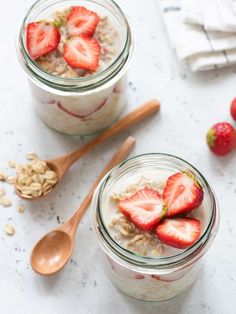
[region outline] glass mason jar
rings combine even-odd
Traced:
[[[29,80],[37,112],[43,121],[52,128],[63,133],[74,135],[89,135],[108,127],[119,118],[126,101],[126,72],[132,55],[133,47],[133,38],[129,24],[124,14],[116,3],[111,0],[39,0],[32,5],[25,17],[19,32],[18,49],[18,54],[20,62]],[[28,23],[49,18],[53,12],[71,7],[71,6],[80,5],[92,10],[102,16],[108,17],[115,30],[119,33],[119,46],[117,56],[112,63],[100,71],[89,76],[72,78],[65,78],[50,74],[45,71],[32,60],[27,51],[26,46],[25,30]]]
[[[134,298],[146,301],[161,301],[169,299],[180,294],[192,285],[196,279],[199,271],[201,258],[209,248],[217,233],[219,221],[219,212],[217,202],[212,190],[206,180],[198,170],[185,161],[175,156],[164,154],[156,154],[152,153],[138,156],[130,159],[113,168],[104,178],[101,182],[94,195],[92,203],[92,210],[93,226],[99,243],[105,254],[103,254],[104,258],[105,268],[109,277],[116,287],[128,295]],[[202,185],[204,192],[203,208],[206,221],[199,240],[192,246],[184,250],[178,250],[174,255],[151,257],[139,255],[119,245],[111,234],[106,226],[103,213],[103,207],[114,185],[123,186],[128,182],[131,177],[145,172],[164,171],[170,174],[181,171],[186,170],[194,174]]]

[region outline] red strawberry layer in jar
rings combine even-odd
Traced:
[[[107,16],[102,16],[83,6],[76,5],[60,11],[54,12],[51,17],[38,21],[34,21],[28,24],[26,28],[26,44],[28,52],[32,59],[45,71],[53,75],[68,78],[72,78],[88,76],[101,71],[108,67],[118,55],[120,43],[115,28]]]
[[[171,256],[179,253],[195,244],[205,230],[208,219],[207,214],[204,210],[204,196],[203,189],[195,176],[191,173],[187,171],[183,171],[174,173],[169,170],[159,170],[135,174],[122,182],[122,180],[114,183],[103,207],[103,218],[106,224],[107,229],[115,241],[124,248],[142,256],[156,257],[159,256]]]

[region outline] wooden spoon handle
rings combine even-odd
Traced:
[[[127,157],[134,147],[135,143],[135,139],[132,137],[128,137],[122,145],[115,153],[112,158],[100,174],[92,187],[85,198],[80,206],[69,220],[66,221],[64,225],[62,225],[60,229],[62,229],[67,232],[72,234],[76,231],[77,227],[77,226],[85,212],[89,206],[93,196],[93,194],[98,185],[103,177],[115,166],[127,158]]]
[[[119,120],[108,129],[92,140],[77,150],[65,156],[61,157],[61,167],[63,167],[62,173],[64,172],[77,160],[82,156],[87,153],[91,150],[96,146],[102,143],[121,132],[130,127],[137,124],[139,122],[159,111],[160,107],[160,102],[154,99],[145,103]]]

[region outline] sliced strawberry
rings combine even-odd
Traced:
[[[29,53],[32,59],[36,59],[48,53],[57,49],[58,43],[59,45],[61,35],[57,27],[48,23],[41,21],[43,22],[33,22],[28,24],[26,30],[26,46]]]
[[[133,278],[137,280],[141,280],[145,279],[145,276],[141,274],[137,273],[135,273],[133,277]]]
[[[197,208],[202,203],[203,197],[203,190],[197,180],[195,176],[188,172],[184,172],[182,173],[177,173],[169,177],[167,181],[166,186],[163,192],[163,198],[165,203],[167,207],[167,217],[170,217],[179,214],[185,213],[193,210]]]
[[[172,218],[170,219],[165,219],[157,225],[156,232],[159,239],[165,244],[179,249],[183,249],[188,247],[192,245],[199,239],[201,232],[201,224],[199,220],[194,218]]]
[[[194,264],[191,264],[191,265],[180,270],[169,273],[162,275],[151,275],[151,278],[157,280],[165,282],[173,282],[178,280],[184,277],[189,271],[191,269],[194,267]]]
[[[100,46],[96,39],[92,38],[84,38],[77,36],[79,37],[74,37],[70,39],[69,40],[64,46],[64,49],[63,56],[67,63],[71,66],[75,68],[79,68],[81,69],[94,71],[98,68],[99,62],[100,50]]]
[[[74,117],[79,119],[83,119],[88,117],[95,113],[96,112],[100,109],[106,104],[107,100],[107,97],[102,103],[98,104],[98,106],[94,109],[89,111],[85,111],[80,113],[76,113],[69,110],[62,104],[59,102],[56,103],[58,108],[65,112],[66,113]]]
[[[154,228],[164,215],[165,213],[165,208],[163,204],[162,198],[158,192],[149,188],[145,188],[140,190],[135,193],[130,197],[123,200],[119,201],[118,206],[119,210],[126,216],[136,225],[140,228],[144,230],[149,231]]]
[[[67,16],[67,32],[70,37],[79,35],[82,36],[93,36],[93,35],[100,20],[98,15],[94,12],[86,9],[85,7],[81,6],[74,6],[76,7],[72,7],[72,8]]]

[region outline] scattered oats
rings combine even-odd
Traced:
[[[40,183],[38,183],[34,182],[33,184],[32,182],[29,188],[31,191],[37,191],[41,190],[41,186],[42,187]]]
[[[49,188],[41,193],[44,195],[46,195],[52,191],[52,188]]]
[[[11,200],[8,199],[4,197],[1,197],[0,200],[0,205],[2,205],[4,207],[10,207],[12,204]]]
[[[49,180],[52,180],[50,179],[54,180],[56,176],[56,173],[55,172],[51,170],[47,170],[44,175],[44,179],[45,178]]]
[[[127,197],[131,196],[133,193],[127,193],[129,192],[124,193],[126,192],[123,192],[119,193],[113,193],[111,196],[112,199],[117,200],[122,200],[126,198]]]
[[[21,196],[26,199],[31,199],[33,197],[22,193]]]
[[[136,241],[135,245],[138,246],[139,246],[143,245],[145,241],[145,237],[143,238],[138,241]]]
[[[8,177],[6,181],[7,183],[12,185],[15,184],[16,180],[16,177]]]
[[[113,218],[109,225],[110,229],[111,227],[112,229],[117,221],[117,219],[115,218]]]
[[[15,233],[15,231],[14,227],[10,224],[6,224],[4,228],[5,233],[10,236],[13,236]]]
[[[54,12],[53,17],[54,19],[54,23],[58,26],[56,27],[60,27],[66,25],[68,12],[69,12],[69,9],[66,9],[62,11],[58,11]]]
[[[132,250],[132,251],[141,255],[146,256],[148,251],[150,256],[159,256],[163,251],[163,245],[159,241],[155,233],[151,231],[149,232],[142,230],[134,225],[128,218],[121,214],[112,219],[109,227],[112,231],[114,235],[114,239],[120,243],[126,248]]]
[[[132,240],[131,238],[131,241],[129,243],[130,245],[136,243],[140,240],[143,240],[144,236],[141,234],[136,235]]]
[[[30,152],[29,151],[26,155],[26,158],[31,161],[36,160],[34,159],[38,159],[38,155],[34,153]]]
[[[25,209],[25,205],[21,204],[19,204],[18,209],[19,214],[20,213],[24,213]]]
[[[120,233],[125,236],[128,236],[129,234],[129,232],[123,228],[121,226],[120,231]]]
[[[164,245],[162,244],[158,244],[156,248],[159,252],[161,255],[163,253],[164,249]]]
[[[150,240],[152,239],[152,234],[148,233],[147,232],[146,237],[149,241]]]
[[[11,160],[8,162],[8,166],[11,168],[16,168],[16,162]]]
[[[33,162],[31,166],[32,166],[32,170],[30,166],[30,169],[32,175],[34,171],[37,174],[43,174],[45,173],[47,169],[47,165],[46,162],[40,160],[36,160],[38,161]]]
[[[53,64],[48,61],[43,60],[39,60],[38,62],[41,67],[46,71],[51,72],[53,69]]]
[[[156,248],[152,250],[151,253],[152,256],[159,256],[160,254],[159,250]]]
[[[21,195],[25,194],[23,195],[29,195],[29,197],[32,193],[31,189],[28,188],[30,187],[21,187],[17,185],[16,188],[23,194]]]
[[[5,172],[0,172],[0,181],[6,182],[5,181],[7,180],[8,176]]]
[[[159,181],[151,181],[146,178],[142,176],[138,181],[127,186],[125,190],[119,193],[116,192],[111,195],[111,198],[115,200],[122,200],[131,196],[137,191],[146,187],[150,188],[157,191],[161,193],[163,190],[165,186],[165,182]]]
[[[0,188],[0,197],[4,196],[5,194],[6,193],[4,188]]]

